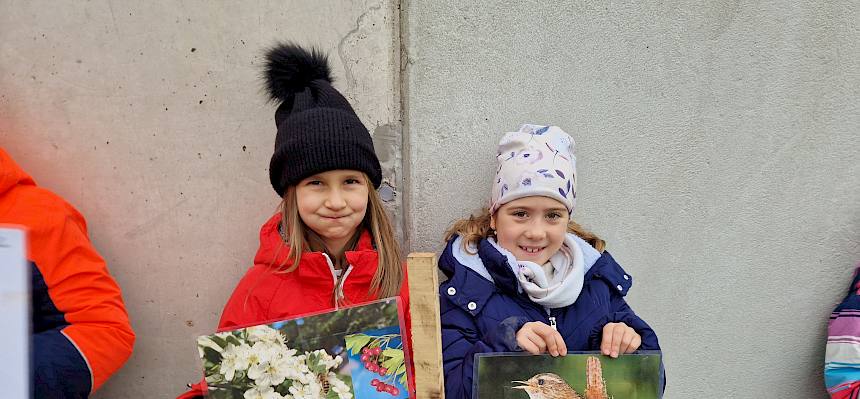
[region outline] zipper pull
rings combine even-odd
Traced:
[[[550,325],[553,329],[557,331],[557,326],[556,317],[552,316],[550,316],[549,319]]]

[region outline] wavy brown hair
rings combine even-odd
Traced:
[[[469,246],[477,246],[481,239],[492,237],[495,235],[491,227],[491,215],[488,208],[483,208],[477,216],[471,215],[467,218],[461,219],[455,222],[445,233],[445,241],[447,242],[456,235],[463,237],[463,243],[464,249],[469,252]],[[602,253],[605,248],[605,241],[601,239],[596,235],[586,230],[571,219],[568,224],[567,231],[578,236],[587,242],[597,250]]]
[[[364,228],[370,232],[373,245],[378,254],[378,266],[370,285],[368,296],[375,296],[381,298],[396,296],[399,292],[404,277],[399,246],[396,240],[393,228],[379,196],[366,174],[360,173],[369,189],[367,211],[363,220],[359,225],[354,234],[339,253],[332,253],[325,245],[323,239],[304,223],[298,213],[297,198],[295,185],[287,188],[280,206],[283,244],[289,249],[289,255],[279,267],[278,272],[287,273],[294,271],[298,266],[303,252],[307,251],[328,253],[336,268],[342,269],[348,266],[344,253],[354,250]],[[343,272],[341,279],[346,276]],[[336,286],[340,284],[340,279]]]

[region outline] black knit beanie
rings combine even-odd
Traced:
[[[270,180],[275,191],[282,197],[287,188],[312,175],[330,170],[343,169],[362,171],[368,175],[375,189],[381,184],[381,168],[373,146],[372,138],[344,96],[331,86],[332,79],[327,57],[316,49],[307,50],[291,43],[281,43],[266,51],[266,83],[268,92],[272,100],[281,103],[274,114],[277,130],[274,152],[270,162]]]

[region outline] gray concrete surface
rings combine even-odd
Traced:
[[[40,183],[71,201],[88,219],[91,236],[121,286],[138,338],[134,354],[127,364],[94,398],[167,398],[184,392],[186,383],[199,380],[203,373],[195,350],[195,337],[215,330],[221,308],[256,252],[259,226],[273,213],[278,201],[270,185],[267,170],[275,135],[274,106],[266,102],[260,83],[261,50],[284,38],[319,46],[331,56],[337,86],[348,96],[373,134],[384,165],[386,179],[398,187],[400,163],[398,11],[392,1],[190,2],[156,1],[140,3],[112,1],[70,2],[0,0],[0,143]],[[388,205],[399,216],[399,197]]]
[[[559,124],[577,139],[581,194],[575,218],[607,240],[611,252],[637,279],[629,301],[656,329],[666,352],[669,398],[825,397],[821,372],[827,315],[844,291],[860,253],[858,245],[860,57],[857,2],[802,3],[718,1],[695,5],[679,2],[551,2],[355,1],[214,3],[153,1],[141,5],[114,1],[66,2],[0,0],[0,142],[40,183],[67,198],[87,216],[92,239],[122,286],[138,339],[134,357],[94,398],[173,397],[200,376],[193,339],[214,329],[223,304],[256,251],[257,229],[278,203],[268,183],[267,166],[274,138],[273,109],[259,89],[260,49],[281,38],[317,44],[331,55],[338,82],[374,135],[387,180],[399,191],[390,204],[408,250],[440,250],[442,231],[451,221],[487,203],[496,139],[523,122]]]
[[[487,203],[497,138],[525,121],[560,125],[577,139],[580,196],[575,218],[608,241],[608,249],[637,279],[628,301],[657,330],[663,346],[668,377],[667,398],[825,398],[822,374],[827,315],[848,287],[854,263],[860,260],[858,233],[860,194],[858,158],[860,118],[860,58],[857,2],[653,2],[423,1],[404,1],[404,127],[409,200],[405,209],[411,250],[440,250],[442,233],[451,221]]]

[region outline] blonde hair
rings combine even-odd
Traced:
[[[462,237],[464,249],[468,252],[470,247],[477,246],[481,239],[487,238],[495,235],[491,227],[491,215],[488,208],[483,208],[477,216],[471,215],[467,218],[461,219],[455,222],[445,233],[445,241],[449,241],[453,236],[458,235]],[[571,219],[568,224],[567,228],[568,232],[578,236],[590,244],[597,250],[602,253],[605,248],[605,242],[596,235],[586,230]]]
[[[362,177],[369,188],[367,213],[351,238],[339,253],[329,253],[335,266],[339,268],[347,266],[346,252],[354,249],[364,229],[369,229],[374,247],[378,254],[378,266],[370,285],[368,296],[382,298],[397,296],[404,278],[399,247],[396,241],[393,228],[379,196],[366,174],[362,173]],[[282,241],[289,250],[289,255],[278,268],[278,273],[291,273],[298,267],[303,251],[328,252],[321,237],[303,222],[298,212],[297,199],[295,186],[289,186],[286,191],[280,206],[281,215]],[[343,272],[341,279],[345,276]]]

